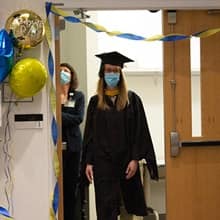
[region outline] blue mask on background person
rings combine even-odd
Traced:
[[[70,83],[71,79],[71,73],[67,72],[63,70],[60,72],[60,82],[62,85]]]
[[[104,79],[107,85],[111,88],[115,88],[117,86],[120,79],[120,73],[116,73],[110,72],[112,73],[105,73],[104,75]]]

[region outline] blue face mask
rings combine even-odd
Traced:
[[[70,83],[71,79],[71,73],[67,72],[63,70],[60,72],[60,82],[62,85]]]
[[[115,88],[117,86],[120,79],[120,73],[116,73],[110,72],[112,73],[105,73],[104,75],[104,79],[107,85],[111,88]]]

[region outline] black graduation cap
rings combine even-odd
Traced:
[[[129,62],[133,62],[135,61],[123,55],[116,51],[114,51],[112,52],[99,54],[95,55],[96,57],[100,58],[103,64],[108,64],[120,66],[122,69],[124,64],[125,63]]]

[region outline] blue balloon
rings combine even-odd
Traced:
[[[8,33],[5,29],[1,29],[3,30],[0,30],[0,56],[11,57],[13,54],[14,49],[13,46],[12,40]]]
[[[0,82],[5,81],[3,80],[7,77],[11,70],[13,65],[13,58],[8,58],[1,56],[0,57]]]
[[[3,30],[0,30],[0,82],[4,81],[4,80],[7,76],[11,70],[14,62],[14,50],[12,40],[11,38],[5,29],[1,29]]]

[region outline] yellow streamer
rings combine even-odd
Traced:
[[[213,28],[215,29],[210,29],[206,31],[202,32],[198,34],[194,34],[187,36],[183,34],[174,34],[174,33],[166,35],[157,35],[149,37],[142,37],[143,39],[141,40],[146,41],[154,41],[163,40],[163,38],[170,37],[170,40],[168,41],[171,41],[180,40],[175,37],[175,36],[185,36],[185,38],[183,37],[182,40],[191,38],[192,36],[204,38],[204,37],[208,37],[217,33],[220,31],[220,28]],[[81,23],[97,32],[104,32],[107,34],[111,36],[112,36],[122,35],[125,34],[119,31],[109,31],[104,27],[102,25],[96,24],[89,22],[84,22],[80,20],[79,19],[80,23]],[[74,18],[74,16],[70,15],[67,14],[67,13],[60,9],[58,9],[53,5],[52,4],[51,11],[59,15],[64,17],[69,16]],[[174,37],[173,40],[172,40],[172,36]],[[132,36],[130,39],[132,40]]]
[[[2,219],[5,220],[12,220],[13,218],[3,216]]]
[[[64,17],[69,15],[64,11],[60,9],[56,8],[52,3],[51,10],[52,11],[57,14],[63,16]]]
[[[217,33],[220,31],[220,28],[215,28],[217,29],[212,29],[202,32],[198,35],[198,37],[203,38],[208,37]]]
[[[52,205],[53,207],[53,203],[54,193],[51,193],[50,200],[51,201],[50,204],[51,204],[50,211],[50,220],[55,220],[56,219],[56,215],[55,215]]]
[[[56,92],[53,86],[50,86],[50,102],[52,110],[54,113],[55,116],[56,114]]]
[[[54,151],[53,163],[54,167],[55,174],[58,179],[60,172],[60,168],[58,156],[57,151]]]
[[[109,35],[112,36],[116,36],[122,34],[121,32],[117,31],[113,31],[109,32],[105,32]]]
[[[159,40],[165,36],[163,35],[156,35],[154,36],[153,36],[149,38],[145,38],[145,41],[155,41]]]
[[[97,30],[101,32],[105,32],[108,30],[106,28],[100,25],[88,22],[80,22],[83,24],[88,27],[92,29]]]
[[[47,19],[44,24],[45,28],[45,34],[47,42],[49,46],[49,48],[51,48],[52,40],[52,36],[51,27],[50,27],[48,19]]]

